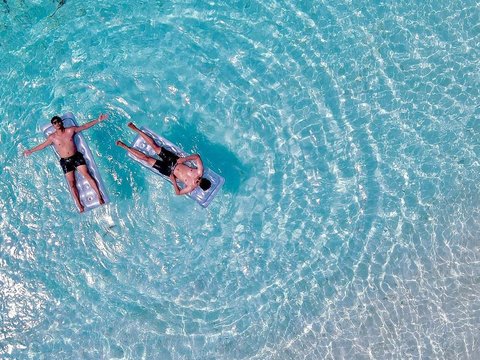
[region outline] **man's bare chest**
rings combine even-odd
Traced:
[[[74,138],[72,134],[63,134],[54,137],[53,141],[55,145],[60,146],[70,145],[74,143]]]
[[[198,178],[197,169],[193,169],[189,167],[182,164],[180,166],[180,176],[178,176],[185,184],[190,185],[194,183],[197,179]]]

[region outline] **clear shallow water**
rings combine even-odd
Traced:
[[[478,235],[479,133],[479,10],[475,2],[358,5],[353,2],[231,2],[67,2],[56,11],[57,3],[48,1],[9,1],[1,3],[0,174],[0,255],[0,358],[252,359],[336,359],[475,358],[479,356],[480,274]],[[43,140],[38,128],[54,114],[73,111],[81,123],[107,110],[110,120],[85,132],[113,201],[110,206],[79,216],[66,190],[60,169],[50,149],[26,159],[19,154]],[[157,130],[189,151],[201,153],[209,167],[223,175],[227,184],[207,211],[185,198],[174,197],[171,187],[133,163],[113,143],[134,138],[125,125],[130,120]]]

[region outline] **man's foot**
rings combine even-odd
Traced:
[[[119,140],[117,140],[116,143],[116,145],[121,147],[125,149],[128,149],[128,146],[126,144]]]
[[[105,204],[105,202],[102,196],[100,194],[99,199],[99,204],[101,205]]]
[[[140,131],[133,122],[130,122],[126,125],[133,130],[138,132],[139,131]]]

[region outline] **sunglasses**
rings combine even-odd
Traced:
[[[55,120],[51,123],[54,125],[57,124],[61,124],[62,122],[63,121]]]

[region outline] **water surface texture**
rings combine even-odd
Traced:
[[[480,355],[480,258],[479,229],[480,140],[479,75],[480,12],[477,1],[396,1],[392,2],[252,0],[218,1],[102,1],[3,0],[0,4],[0,214],[0,359],[478,359]],[[175,196],[172,186],[134,163],[114,144],[117,138],[129,142],[135,135],[125,126],[130,120],[153,129],[189,152],[200,152],[206,165],[226,179],[225,186],[206,210],[188,198]],[[44,140],[39,128],[52,116],[72,111],[80,124],[108,111],[110,119],[84,132],[111,198],[109,205],[79,216],[51,148],[24,158],[21,153]]]

